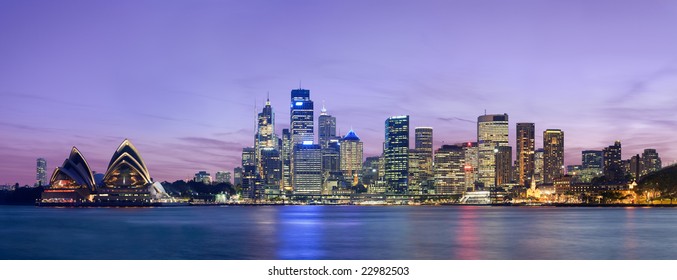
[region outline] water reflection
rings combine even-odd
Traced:
[[[326,257],[323,251],[322,245],[323,241],[323,226],[325,222],[332,222],[323,220],[325,207],[323,206],[315,206],[295,207],[291,207],[285,207],[285,211],[281,211],[277,217],[277,225],[279,228],[279,233],[276,237],[277,249],[276,254],[276,258],[283,259],[321,259]]]

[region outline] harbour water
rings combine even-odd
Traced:
[[[0,206],[0,259],[314,259],[497,259],[501,260],[520,259],[677,259],[677,208],[498,207],[476,206],[302,206],[123,208],[44,208],[29,206]]]

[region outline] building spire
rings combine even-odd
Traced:
[[[269,90],[267,93],[266,106],[270,106],[269,94]]]
[[[322,104],[321,115],[325,115],[328,113],[326,113],[327,111],[325,107],[325,102],[326,101],[322,100]]]

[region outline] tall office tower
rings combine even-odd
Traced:
[[[660,158],[658,154],[655,149],[645,149],[642,154],[641,162],[642,161],[641,167],[640,176],[644,176],[652,172],[660,170],[662,167],[662,163]]]
[[[323,182],[329,179],[339,180],[339,181],[343,179],[343,174],[341,173],[340,148],[339,141],[336,139],[331,139],[328,143],[326,148],[322,148],[321,152],[322,156],[322,170]]]
[[[582,168],[585,169],[595,168],[601,170],[603,167],[603,152],[598,150],[585,150],[583,151],[582,152]]]
[[[357,185],[361,178],[362,165],[363,161],[363,143],[352,129],[340,140],[340,164],[341,170],[346,181],[350,183],[354,186]]]
[[[194,175],[194,177],[193,181],[196,182],[201,182],[205,184],[211,184],[211,176],[208,172],[204,171],[200,171]]]
[[[466,190],[465,176],[465,172],[464,168],[465,164],[465,158],[464,149],[462,146],[454,145],[444,145],[435,152],[434,161],[435,169],[434,173],[435,191],[436,194],[461,194]]]
[[[517,167],[518,173],[517,182],[522,186],[529,186],[534,172],[534,163],[535,141],[535,127],[534,123],[517,123],[516,131],[517,159]]]
[[[46,173],[47,164],[45,159],[43,158],[38,158],[37,160],[36,175],[36,185],[37,187],[46,185],[47,184]]]
[[[496,179],[495,186],[502,186],[510,183],[512,180],[513,169],[512,164],[512,147],[508,146],[498,146],[495,151],[496,173]]]
[[[537,149],[534,154],[534,176],[533,176],[536,184],[542,184],[544,179],[544,157],[545,151],[541,148],[542,149]]]
[[[385,171],[384,174],[384,179],[388,193],[399,194],[403,194],[407,193],[408,189],[409,135],[409,115],[404,116],[396,116],[388,118],[385,122],[384,164]]]
[[[242,184],[243,180],[242,181],[243,175],[243,171],[242,167],[236,167],[235,169],[234,167],[233,178],[233,186],[240,186],[241,188]]]
[[[277,149],[273,148],[265,148],[261,150],[260,158],[259,162],[262,170],[261,175],[262,183],[267,187],[275,187],[280,190],[282,175],[282,162],[281,158],[280,153]]]
[[[323,104],[320,115],[318,119],[318,141],[321,147],[325,150],[328,146],[331,139],[337,139],[336,134],[336,118],[328,114],[327,113],[326,109]]]
[[[499,114],[497,115],[483,115],[478,117],[477,129],[478,149],[478,175],[477,181],[487,187],[494,186],[495,182],[495,167],[496,169],[494,150],[499,146],[508,146],[508,114]]]
[[[419,153],[417,149],[410,149],[409,151],[408,174],[409,175],[408,182],[408,190],[409,194],[420,195],[418,194],[423,194],[421,178],[424,176],[419,164],[424,156],[423,153]]]
[[[614,145],[609,146],[603,149],[603,173],[607,181],[615,182],[622,181],[624,177],[625,173],[623,169],[622,162],[622,150],[620,141],[615,141]]]
[[[274,114],[269,99],[267,99],[264,107],[258,115],[258,121],[257,132],[255,136],[255,146],[257,159],[260,159],[261,151],[264,149],[274,148],[277,149],[278,140],[274,133]]]
[[[545,184],[552,184],[555,178],[557,178],[563,175],[564,161],[564,133],[559,129],[548,129],[544,131],[543,136],[544,153],[543,158],[543,179]]]
[[[282,164],[282,190],[287,191],[292,191],[291,176],[291,155],[293,146],[291,142],[291,135],[289,129],[283,129],[282,132],[281,158]]]
[[[217,171],[215,175],[215,181],[217,184],[220,183],[231,183],[231,173],[226,171]]]
[[[465,191],[474,191],[475,187],[476,177],[477,171],[478,153],[477,142],[468,142],[463,144],[465,159],[464,171],[465,177]]]
[[[367,188],[372,188],[378,179],[379,158],[377,155],[372,157],[367,157],[363,163],[362,178],[362,182]]]
[[[260,177],[257,171],[256,154],[255,148],[251,147],[245,147],[242,151],[242,196],[248,198],[255,198]]]
[[[417,127],[415,130],[415,147],[413,156],[409,159],[416,160],[413,174],[410,174],[409,188],[417,189],[419,193],[423,192],[424,193],[429,189],[434,186],[433,161],[433,127]],[[412,173],[412,167],[410,167],[410,173]]]
[[[320,144],[295,144],[292,156],[292,175],[293,173],[292,181],[293,189],[295,194],[310,195],[320,195],[322,191],[322,157]]]
[[[314,120],[313,101],[310,100],[310,91],[306,89],[295,89],[291,91],[290,127],[292,145],[307,143],[314,141]]]

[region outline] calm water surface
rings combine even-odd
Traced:
[[[618,208],[476,207],[472,206],[422,207],[296,206],[238,207],[117,208],[40,208],[29,206],[0,206],[0,259],[677,259],[677,208]]]

